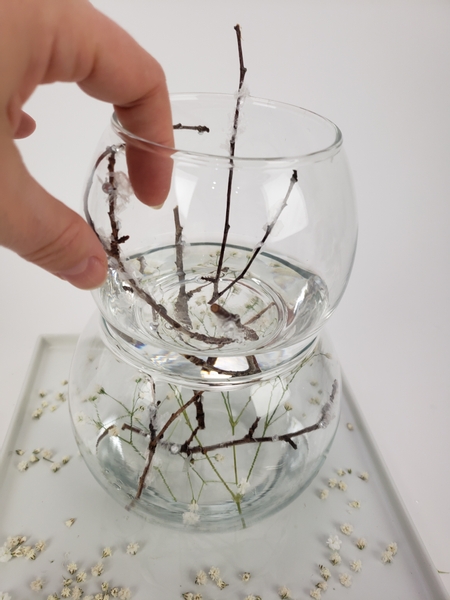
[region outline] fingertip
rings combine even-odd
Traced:
[[[56,273],[58,277],[70,283],[79,289],[88,290],[92,290],[98,288],[105,282],[107,275],[107,264],[106,257],[103,259],[97,256],[90,256],[74,267],[64,271]]]

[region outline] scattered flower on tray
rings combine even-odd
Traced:
[[[341,547],[342,542],[337,535],[333,535],[335,536],[329,536],[326,543],[327,543],[328,547],[333,550],[339,550]]]
[[[104,567],[103,563],[99,562],[91,568],[91,572],[93,576],[100,576],[103,572]]]
[[[364,481],[368,481],[369,479],[369,474],[365,471],[358,475],[359,478]]]
[[[342,491],[346,491],[348,486],[347,487],[347,483],[341,480],[340,480],[337,485],[338,489]]]
[[[213,582],[217,582],[220,578],[220,569],[217,567],[213,567],[215,566],[211,567],[208,573],[210,577]]]
[[[366,547],[367,543],[365,539],[366,538],[358,538],[356,542],[356,545],[358,549],[362,550]]]
[[[348,523],[345,523],[340,526],[340,528],[341,532],[345,535],[350,536],[353,531],[353,527],[352,525]]]
[[[86,581],[87,575],[85,571],[79,571],[76,576],[76,580],[78,583],[82,583]]]
[[[278,594],[281,600],[290,599],[292,598],[291,591],[290,589],[285,586],[279,587]]]
[[[351,506],[353,508],[358,508],[358,510],[361,506],[360,502],[356,500],[349,502],[349,506]]]
[[[347,429],[351,431],[355,430],[354,429],[354,425],[350,422],[348,423],[347,424]]]
[[[318,588],[322,591],[327,591],[328,587],[328,585],[327,581],[322,581],[316,584],[316,588]]]
[[[78,567],[76,563],[72,562],[67,565],[67,571],[71,574],[75,574],[78,569]]]
[[[396,555],[398,550],[398,546],[396,542],[392,542],[390,543],[389,543],[386,549],[386,550],[391,552],[393,554],[391,555]]]
[[[316,587],[309,592],[310,597],[314,599],[315,600],[321,600],[321,589]]]
[[[135,542],[130,542],[132,543],[129,543],[126,549],[126,553],[130,555],[136,555],[139,549],[139,544]]]
[[[331,576],[331,573],[329,569],[325,566],[323,565],[319,565],[319,568],[320,574],[326,582]]]
[[[348,588],[349,587],[352,585],[352,578],[349,574],[345,573],[341,573],[339,576],[339,581],[343,586]]]
[[[26,461],[22,461],[18,463],[17,468],[19,471],[23,472],[27,470],[29,466],[28,462]]]
[[[71,518],[65,521],[66,528],[67,526],[68,528],[72,527],[76,520],[75,518]]]
[[[321,500],[328,498],[329,492],[329,490],[325,488],[320,491],[320,499],[323,499]]]
[[[31,590],[35,591],[39,591],[42,590],[44,583],[42,579],[41,578],[37,578],[37,579],[31,582],[30,586]]]
[[[102,552],[102,558],[104,558],[111,557],[112,553],[112,551],[110,547],[105,547]]]
[[[242,581],[247,582],[250,580],[251,576],[250,572],[244,572],[241,577]]]
[[[350,567],[352,571],[356,572],[356,573],[361,571],[362,567],[362,564],[361,560],[355,560],[350,563]]]
[[[340,564],[342,559],[341,558],[340,554],[336,551],[330,555],[330,562],[334,565],[338,565]]]
[[[195,584],[200,585],[205,585],[207,582],[207,577],[206,573],[202,570],[200,570],[197,574],[195,580]]]
[[[336,479],[334,478],[330,478],[328,481],[328,486],[331,488],[335,488],[338,483]]]

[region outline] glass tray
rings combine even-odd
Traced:
[[[279,598],[280,587],[287,586],[294,600],[310,598],[310,593],[321,580],[319,564],[329,568],[328,590],[321,592],[322,598],[379,600],[386,599],[448,600],[448,596],[392,482],[348,386],[344,383],[344,403],[336,440],[320,473],[307,490],[282,512],[246,530],[215,534],[174,531],[146,523],[117,505],[95,481],[79,455],[72,433],[66,398],[70,363],[76,341],[75,336],[44,336],[39,339],[22,394],[0,457],[0,546],[11,536],[22,535],[28,538],[25,544],[31,546],[44,539],[47,547],[32,560],[19,555],[4,563],[0,552],[0,592],[10,593],[12,600],[28,598],[45,599],[56,593],[60,598],[64,579],[72,578],[71,588],[80,587],[86,596],[100,594],[102,582],[109,585],[109,598],[175,600],[190,591],[205,600],[242,600],[251,595],[266,600]],[[194,583],[198,570],[208,571],[213,566],[218,567],[227,586],[221,591],[211,580],[201,586]],[[327,539],[335,534],[342,540],[340,565],[331,565]],[[390,563],[383,563],[381,556],[390,542],[397,542],[398,551]],[[17,467],[38,449],[39,460],[22,472]],[[346,490],[329,487],[329,478],[344,482]],[[344,587],[338,578],[343,574],[351,575],[351,587]],[[100,562],[104,567],[101,576],[92,575],[91,569]],[[339,528],[348,522],[353,528],[351,535],[344,535]],[[29,586],[40,578],[44,584],[41,590],[32,591]],[[367,546],[362,551],[355,546],[357,538],[366,538]],[[361,572],[352,572],[350,562],[361,560]],[[135,556],[127,553],[128,544],[140,544]],[[75,579],[81,570],[86,572],[86,581],[78,584]],[[75,562],[78,570],[71,576],[66,567]],[[113,555],[102,558],[102,552],[109,546]],[[250,581],[242,582],[242,572],[251,573]],[[44,458],[44,449],[52,452],[52,462]],[[360,509],[349,506],[351,501],[360,501]],[[39,419],[32,416],[39,407],[43,410]],[[326,499],[319,498],[323,488],[329,492]],[[367,482],[358,476],[364,472],[369,473]],[[70,456],[70,461],[63,465],[63,456]],[[62,465],[58,471],[53,471],[55,463]]]

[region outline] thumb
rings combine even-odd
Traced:
[[[0,198],[0,244],[9,248],[27,260],[66,280],[81,289],[92,289],[102,284],[106,277],[107,259],[101,244],[92,230],[80,216],[48,193],[30,176],[23,163],[16,147],[12,140],[5,138],[0,141],[0,164],[2,187]]]

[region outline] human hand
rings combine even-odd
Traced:
[[[159,64],[124,31],[90,5],[87,0],[0,0],[0,179],[2,183],[0,198],[0,244],[13,250],[21,256],[82,289],[91,289],[101,284],[106,276],[107,260],[103,249],[95,234],[82,218],[43,189],[27,172],[13,139],[25,137],[34,132],[35,124],[32,118],[22,111],[22,106],[39,84],[58,81],[75,82],[90,96],[113,104],[122,125],[134,134],[167,146],[173,146],[173,134],[170,108],[164,74]],[[148,157],[136,150],[126,156],[130,165],[130,176],[136,195],[149,206],[157,206],[164,202],[170,186],[170,174],[157,168]]]

